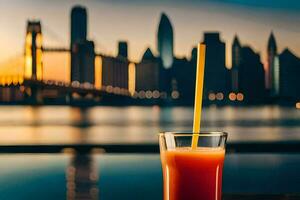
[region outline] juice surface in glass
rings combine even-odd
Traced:
[[[188,147],[180,147],[175,149],[161,152],[161,158],[163,170],[164,182],[164,200],[221,200],[222,180],[222,174],[225,152],[225,148],[215,147],[200,147],[194,150]]]

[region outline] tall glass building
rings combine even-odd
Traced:
[[[162,65],[163,63],[164,68],[171,68],[173,63],[174,50],[173,33],[173,28],[170,21],[167,16],[166,14],[162,13],[158,29],[157,36],[157,45],[159,56],[162,60]]]

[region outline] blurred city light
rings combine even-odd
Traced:
[[[238,93],[236,96],[237,100],[239,101],[243,101],[244,99],[244,95],[242,93]]]
[[[229,95],[229,99],[232,101],[235,101],[237,97],[238,96],[234,93],[232,91]]]

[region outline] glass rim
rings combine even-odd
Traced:
[[[228,133],[227,132],[217,131],[204,131],[196,134],[201,137],[217,137],[215,136],[224,137],[224,136],[227,137],[228,135]],[[167,132],[162,132],[158,133],[158,136],[164,136],[170,134],[170,135],[174,135],[176,137],[192,137],[194,133],[192,132],[188,132],[166,131]]]

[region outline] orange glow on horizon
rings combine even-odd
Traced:
[[[32,58],[31,54],[32,54],[31,48],[32,42],[32,35],[31,33],[27,33],[26,37],[25,50],[25,55],[24,60],[25,58],[24,69],[24,74],[25,78],[30,79],[32,76]]]
[[[68,83],[70,83],[70,53],[68,52],[47,52],[43,53],[43,79],[48,80],[58,81],[62,81]]]
[[[36,37],[36,48],[37,46],[36,53],[36,79],[40,81],[43,79],[43,71],[42,54],[42,34],[40,33],[38,33]]]
[[[101,89],[102,85],[102,57],[100,56],[96,56],[95,59],[95,88],[97,89]]]
[[[37,49],[36,52],[37,56],[36,57],[37,61],[35,62],[37,62],[36,69],[37,67],[36,72],[36,76],[37,80],[41,81],[43,78],[43,73],[42,58],[42,51],[41,49]]]
[[[22,84],[24,80],[23,77],[24,76],[18,75],[3,75],[1,76],[0,77],[0,85],[3,86],[15,85],[15,86],[19,84],[20,85]]]
[[[133,96],[135,92],[136,76],[136,67],[134,63],[130,63],[128,67],[128,89],[131,95]]]
[[[3,79],[3,77],[12,76],[23,76],[24,72],[24,57],[20,55],[20,56],[7,60],[4,62],[0,64],[0,74]],[[1,80],[0,82],[2,82]]]

